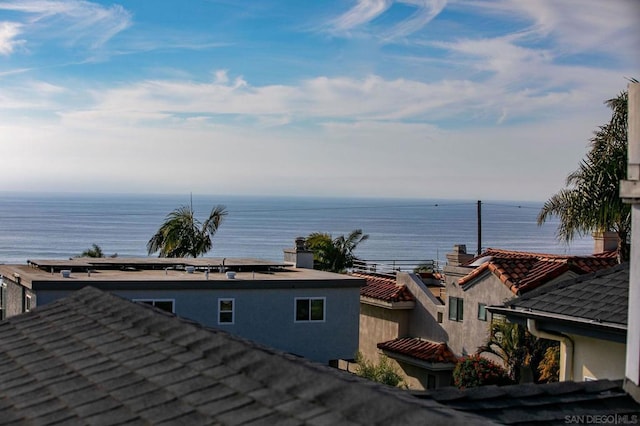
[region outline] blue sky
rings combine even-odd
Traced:
[[[640,76],[640,2],[633,0],[482,0],[354,0],[332,1],[164,0],[144,1],[0,0],[0,191],[34,191],[233,194],[529,200],[544,200],[563,187],[566,175],[575,169],[586,152],[591,133],[610,117],[603,101],[626,89],[627,78]]]

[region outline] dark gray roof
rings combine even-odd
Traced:
[[[502,424],[512,425],[595,424],[622,424],[625,417],[629,423],[636,423],[640,417],[640,405],[621,389],[622,381],[599,380],[584,382],[561,382],[546,384],[526,384],[506,386],[486,386],[463,390],[455,388],[441,388],[436,390],[413,393],[420,398],[444,404],[459,411],[475,413]],[[617,423],[612,420],[618,418]]]
[[[511,301],[504,305],[508,308],[522,310],[529,312],[540,312],[590,321],[601,324],[617,325],[626,328],[627,320],[629,281],[629,264],[622,264],[611,268],[557,283],[544,286]]]
[[[150,307],[135,304],[108,293],[88,287],[56,302],[0,322],[0,423],[39,424],[65,423],[70,424],[310,424],[318,425],[371,424],[474,424],[491,422],[470,413],[460,412],[432,400],[420,400],[401,390],[369,382],[347,373],[257,345],[214,329],[209,329]]]

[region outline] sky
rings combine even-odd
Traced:
[[[152,1],[0,0],[0,191],[327,196],[518,200],[545,200],[564,187],[566,176],[577,168],[597,127],[606,123],[611,113],[603,103],[626,89],[629,78],[640,78],[640,0],[306,0],[156,0]]]

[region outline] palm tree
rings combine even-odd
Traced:
[[[94,243],[93,243],[91,248],[88,249],[84,251],[80,254],[80,257],[84,257],[101,258],[105,257],[105,256],[100,246]]]
[[[333,239],[331,235],[326,233],[312,233],[306,239],[307,246],[314,254],[314,268],[322,270],[336,272],[343,272],[353,265],[354,260],[357,260],[353,252],[360,243],[367,240],[369,236],[363,233],[361,229],[356,229],[350,233],[347,237],[343,235]]]
[[[566,182],[567,188],[561,190],[545,202],[537,218],[538,225],[542,225],[551,216],[559,216],[560,222],[557,231],[557,238],[569,242],[577,235],[582,235],[592,232],[615,231],[618,237],[618,258],[620,262],[629,260],[630,253],[627,241],[631,228],[631,205],[623,203],[619,195],[619,182],[626,178],[627,156],[627,112],[628,94],[625,90],[616,97],[605,102],[612,110],[612,116],[609,122],[596,130],[590,142],[591,148],[586,157],[580,164],[578,169],[568,176]]]
[[[487,343],[477,349],[477,354],[486,353],[491,353],[501,358],[511,379],[519,384],[521,373],[520,368],[529,366],[529,364],[536,338],[529,333],[522,327],[517,324],[501,321],[497,321],[491,324],[490,335]]]
[[[159,252],[159,257],[197,257],[210,251],[213,245],[212,238],[227,213],[225,206],[218,205],[212,209],[210,215],[204,223],[200,223],[194,216],[193,206],[181,206],[169,214],[157,232],[147,243],[148,254]]]

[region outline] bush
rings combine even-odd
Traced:
[[[476,354],[469,356],[460,359],[453,371],[453,377],[455,386],[462,389],[486,385],[503,385],[512,383],[505,369],[493,362]]]
[[[545,352],[544,357],[538,365],[539,381],[543,383],[548,382],[557,382],[559,379],[559,364],[560,350],[559,345],[555,345],[547,348]]]
[[[403,382],[401,376],[390,362],[387,357],[382,356],[378,364],[374,364],[373,362],[368,362],[359,351],[356,355],[356,361],[358,364],[358,368],[357,375],[364,378],[374,381],[392,386],[402,386]]]

